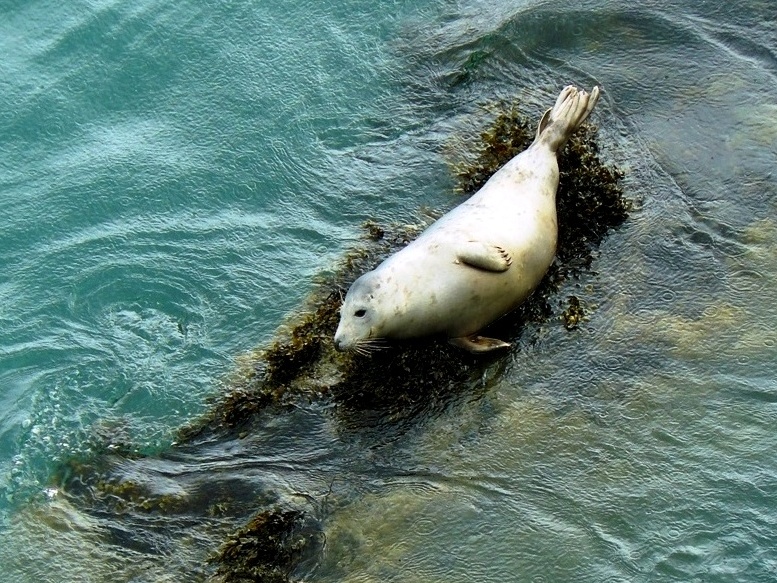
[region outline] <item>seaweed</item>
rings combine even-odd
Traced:
[[[465,159],[452,165],[452,171],[456,180],[456,191],[467,196],[473,194],[482,187],[493,174],[508,161],[528,147],[534,138],[534,133],[530,126],[529,119],[521,113],[517,103],[507,104],[501,103],[493,106],[498,113],[490,126],[480,133],[475,145],[470,147],[474,150],[474,157],[464,152],[459,153]]]
[[[559,240],[556,263],[563,266],[571,275],[578,276],[582,270],[589,270],[594,257],[593,251],[597,248],[609,231],[621,225],[628,217],[631,207],[629,201],[624,198],[620,183],[625,174],[616,167],[603,164],[599,155],[599,149],[595,139],[597,131],[594,126],[586,124],[576,132],[559,154],[560,179],[557,194],[557,211],[559,223]]]
[[[567,330],[577,329],[582,321],[585,319],[585,311],[579,300],[576,296],[568,296],[568,306],[562,314],[562,319]]]
[[[303,512],[276,507],[257,514],[224,542],[218,552],[208,561],[217,565],[216,580],[225,583],[285,583],[290,580],[290,575],[298,560],[311,543],[313,535],[305,528]]]

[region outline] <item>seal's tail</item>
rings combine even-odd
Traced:
[[[546,111],[542,118],[538,127],[535,143],[542,143],[546,145],[553,151],[558,151],[579,126],[584,122],[594,108],[599,98],[599,88],[595,85],[590,94],[583,90],[579,90],[571,85],[564,88],[560,94],[553,108]]]

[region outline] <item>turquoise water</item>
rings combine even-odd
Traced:
[[[774,374],[777,247],[777,27],[774,0],[711,3],[584,1],[564,4],[541,2],[116,2],[5,2],[0,9],[0,450],[0,579],[10,581],[170,581],[203,578],[201,549],[189,540],[153,554],[102,536],[121,521],[82,514],[59,497],[49,478],[60,461],[88,454],[101,435],[119,435],[145,453],[165,452],[177,428],[203,412],[240,355],[264,342],[359,236],[363,219],[412,221],[418,207],[448,208],[452,182],[448,168],[455,146],[489,121],[484,103],[517,97],[536,113],[569,81],[606,90],[595,115],[605,156],[627,170],[627,194],[638,205],[628,224],[606,240],[592,274],[560,293],[576,293],[589,308],[589,321],[574,335],[551,323],[490,372],[488,389],[408,428],[393,428],[390,439],[307,419],[305,411],[277,425],[298,427],[297,439],[268,455],[261,444],[279,441],[272,425],[236,452],[190,462],[203,465],[240,455],[257,460],[244,473],[260,473],[277,490],[328,502],[322,518],[328,545],[305,574],[310,581],[777,581],[777,385]]]

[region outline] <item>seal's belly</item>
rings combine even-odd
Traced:
[[[402,282],[390,292],[396,299],[396,315],[403,325],[391,335],[396,338],[409,337],[432,333],[444,333],[451,337],[467,336],[474,333],[521,304],[541,280],[553,259],[557,235],[555,208],[549,217],[535,211],[531,221],[521,221],[520,217],[495,214],[488,209],[468,208],[464,225],[459,223],[454,215],[441,222],[388,260],[379,268],[387,282]],[[495,272],[466,265],[458,259],[456,250],[461,242],[474,240],[500,246],[510,255],[512,262],[507,271]]]
[[[558,176],[555,156],[529,149],[502,168],[472,197],[442,217],[405,248],[387,259],[372,273],[370,280],[380,295],[383,314],[379,327],[370,329],[370,335],[398,339],[440,334],[456,337],[469,336],[520,305],[540,282],[554,257],[557,237],[555,198]]]

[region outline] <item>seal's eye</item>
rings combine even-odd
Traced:
[[[360,318],[365,316],[366,312],[366,310],[364,309],[358,309],[354,314],[354,316]]]

